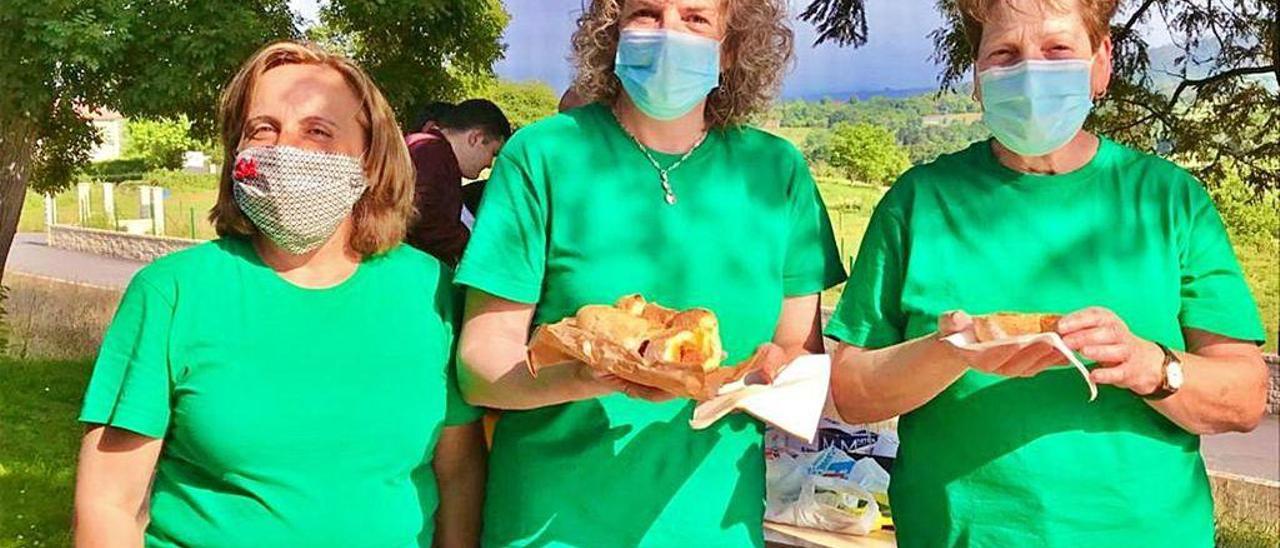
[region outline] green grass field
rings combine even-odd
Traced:
[[[75,419],[90,365],[87,361],[19,361],[0,357],[0,497],[0,547],[71,546],[70,525],[76,451],[81,430]]]
[[[207,219],[208,213],[216,200],[217,194],[215,189],[184,188],[169,191],[164,203],[166,220],[164,233],[169,236],[202,239],[210,239],[216,236],[212,226]],[[115,219],[123,220],[141,218],[141,201],[138,183],[130,183],[117,186],[114,193]],[[44,230],[44,197],[33,192],[27,193],[19,226],[19,232],[34,232]],[[110,229],[113,225],[113,219],[107,217],[103,203],[102,185],[92,185],[90,195],[90,216],[82,226],[94,228]],[[80,225],[75,188],[55,195],[58,223]]]
[[[799,127],[780,127],[767,130],[789,140],[798,148],[802,148],[809,135],[819,130],[819,128]]]

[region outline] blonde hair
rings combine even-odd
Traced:
[[[362,105],[357,117],[365,130],[366,148],[363,155],[363,165],[368,187],[353,208],[349,246],[364,257],[389,251],[403,240],[413,212],[414,170],[392,108],[367,74],[348,59],[322,50],[312,45],[283,41],[271,44],[258,51],[245,63],[223,92],[219,115],[224,155],[217,201],[209,213],[218,235],[254,237],[260,232],[241,210],[233,197],[232,177],[237,152],[257,81],[265,72],[280,66],[300,64],[324,66],[340,72]]]
[[[794,35],[787,23],[787,4],[785,0],[722,0],[727,21],[724,41],[725,59],[730,62],[723,68],[720,85],[708,97],[705,119],[712,127],[723,127],[745,123],[753,115],[767,109],[777,94],[793,56]],[[577,72],[572,89],[586,102],[615,103],[621,92],[621,85],[614,72],[623,0],[593,0],[578,19],[578,28],[572,38],[572,58]]]
[[[1110,22],[1118,8],[1118,0],[1035,0],[1041,8],[1055,12],[1069,14],[1078,10],[1084,22],[1093,50],[1097,49],[1110,32]],[[958,0],[958,6],[963,19],[965,33],[973,52],[976,53],[980,44],[984,26],[1000,9],[1018,10],[1011,0]]]

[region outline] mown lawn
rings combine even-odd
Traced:
[[[0,357],[0,547],[53,546],[69,546],[75,457],[81,429],[76,419],[90,364],[86,361],[20,361]]]
[[[216,235],[212,226],[207,220],[208,212],[216,201],[217,193],[216,189],[179,188],[169,190],[164,202],[165,212],[165,235],[185,238],[210,239]],[[115,219],[108,218],[104,209],[102,184],[91,185],[89,216],[84,226],[95,228],[110,229],[115,221],[141,218],[140,182],[117,185],[113,194],[115,205]],[[36,232],[44,230],[45,216],[44,197],[34,192],[27,192],[19,227],[19,232]],[[79,213],[77,209],[77,193],[74,187],[55,196],[58,223],[80,225]]]

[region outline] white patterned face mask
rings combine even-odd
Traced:
[[[238,154],[233,177],[233,196],[240,209],[250,218],[257,228],[283,250],[292,254],[302,254],[312,251],[329,239],[348,215],[367,187],[360,159],[354,157],[282,146],[248,147]]]

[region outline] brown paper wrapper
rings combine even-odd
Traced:
[[[723,385],[737,381],[759,368],[757,355],[736,366],[718,368],[709,372],[669,363],[647,360],[637,352],[598,335],[578,328],[575,319],[571,318],[555,324],[541,326],[534,331],[528,350],[528,364],[531,375],[536,376],[540,369],[571,362],[580,362],[598,371],[611,374],[626,381],[659,389],[678,397],[685,397],[700,401],[714,398]]]

